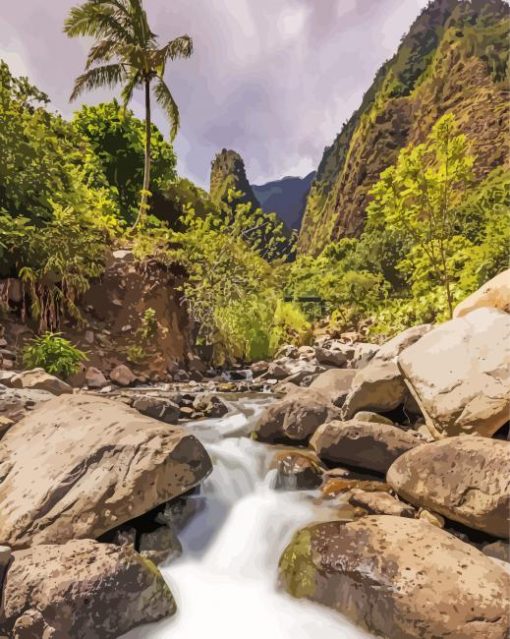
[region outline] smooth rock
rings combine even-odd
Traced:
[[[332,403],[339,408],[341,408],[351,388],[356,372],[349,369],[331,369],[320,374],[311,384],[309,389],[316,392],[325,397]]]
[[[397,427],[379,423],[361,422],[352,420],[347,422],[337,421],[329,421],[318,428],[311,439],[310,445],[322,461],[332,464],[344,464],[359,467],[381,473],[385,473],[392,464],[401,454],[423,443],[421,439],[416,433],[403,431]]]
[[[330,350],[323,348],[315,348],[315,354],[316,358],[319,363],[331,366],[340,367],[345,366],[348,360],[345,354],[340,350]]]
[[[107,386],[108,382],[104,374],[98,368],[92,367],[88,367],[85,372],[85,382],[89,389],[99,389],[103,388]]]
[[[57,377],[49,374],[43,368],[37,368],[30,370],[21,372],[11,378],[10,383],[12,388],[41,390],[46,391],[58,396],[64,394],[73,393],[72,387]]]
[[[140,535],[139,547],[138,549],[141,555],[157,564],[167,563],[178,557],[182,554],[182,546],[174,530],[168,526],[160,526],[150,532],[145,532]]]
[[[144,416],[120,402],[96,396],[65,395],[44,404],[10,429],[0,442],[0,513],[0,539],[14,548],[23,548],[33,544],[60,543],[77,538],[96,538],[108,531],[194,488],[211,470],[211,462],[203,446],[188,430],[170,426]]]
[[[32,389],[17,389],[7,388],[0,385],[0,415],[7,419],[17,422],[30,412],[34,410],[38,405],[54,398],[53,394],[47,391]]]
[[[354,415],[353,419],[357,421],[386,424],[391,426],[395,426],[394,422],[387,418],[377,413],[369,411],[359,411]]]
[[[281,585],[293,596],[308,598],[337,610],[371,632],[394,639],[506,639],[510,621],[508,602],[510,579],[507,573],[479,551],[442,530],[415,519],[381,515],[365,517],[350,523],[333,522],[313,525],[298,532],[282,555],[279,568]]]
[[[456,318],[462,317],[479,308],[489,307],[510,313],[510,269],[507,269],[490,280],[474,293],[469,296],[454,309],[453,317]]]
[[[388,361],[395,360],[402,351],[418,341],[422,337],[433,329],[433,324],[424,324],[409,328],[383,344],[374,357],[374,361],[382,360],[383,361]]]
[[[499,537],[508,537],[510,526],[509,518],[510,508],[510,442],[474,436],[470,437],[460,436],[426,444],[409,451],[396,460],[387,473],[387,481],[400,496],[414,505],[423,507],[472,528]]]
[[[399,501],[389,494],[385,492],[368,492],[361,489],[354,489],[349,499],[349,503],[354,506],[362,508],[371,514],[378,515],[389,515],[403,517],[415,517],[415,511],[413,507]]]
[[[398,364],[425,417],[428,428],[436,439],[463,434],[493,435],[508,419],[510,408],[510,315],[495,309],[483,308],[438,326],[400,354]]]
[[[136,377],[129,367],[125,365],[119,365],[114,368],[110,373],[110,377],[111,381],[112,381],[120,386],[126,387],[132,385],[136,381]]]
[[[274,486],[276,490],[310,490],[319,487],[322,482],[322,476],[325,470],[318,459],[313,454],[302,451],[282,451],[276,454],[273,465],[276,469],[277,473]]]
[[[134,397],[132,406],[142,414],[166,423],[172,424],[177,422],[180,416],[180,409],[178,405],[168,399],[149,395],[138,395]]]
[[[482,551],[486,556],[495,558],[506,562],[510,562],[510,544],[506,542],[500,540],[492,543],[486,544],[482,549]]]
[[[338,409],[317,393],[308,389],[302,389],[298,392],[293,392],[287,397],[269,406],[263,413],[259,419],[254,430],[254,435],[258,440],[271,443],[285,442],[302,443],[307,442],[320,425],[331,419],[338,418],[340,414]]]
[[[357,412],[365,410],[376,412],[387,412],[397,408],[406,402],[407,390],[403,378],[395,362],[391,361],[376,361],[369,364],[358,372],[353,380],[351,389],[345,401],[342,412],[344,419],[351,419]]]
[[[62,545],[42,545],[14,552],[12,564],[7,573],[4,591],[4,612],[0,625],[15,639],[89,639],[93,638],[113,639],[142,624],[156,621],[175,613],[176,607],[171,592],[159,572],[153,564],[143,559],[132,549],[88,540],[74,540]]]
[[[209,418],[221,418],[229,412],[229,408],[225,402],[219,397],[213,393],[203,393],[196,397],[193,402],[193,409],[202,413]]]

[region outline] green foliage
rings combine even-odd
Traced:
[[[144,341],[148,340],[156,335],[158,328],[158,326],[155,309],[150,307],[145,310],[141,321],[141,325],[138,330],[138,334],[140,338]]]
[[[78,132],[89,142],[98,160],[101,170],[111,187],[122,216],[127,221],[132,223],[136,217],[140,190],[144,175],[145,125],[129,110],[123,108],[115,101],[94,106],[84,106],[74,114],[73,123]],[[176,159],[172,146],[165,140],[154,124],[151,128],[151,172],[152,178],[151,187],[153,196],[157,197],[170,188],[171,184],[176,178]]]
[[[39,322],[40,330],[57,330],[65,317],[79,318],[76,302],[79,295],[88,288],[90,280],[101,275],[106,250],[113,236],[121,231],[116,204],[91,146],[72,125],[45,110],[46,98],[25,79],[13,78],[6,64],[1,62],[0,109],[0,143],[2,150],[0,159],[0,276],[18,275],[23,281],[31,313]]]
[[[84,73],[76,79],[71,99],[76,99],[83,91],[108,86],[122,85],[122,102],[124,109],[130,101],[136,88],[143,88],[145,93],[145,145],[144,172],[139,212],[135,225],[144,219],[148,211],[151,185],[152,138],[151,115],[151,92],[153,92],[157,102],[167,116],[171,126],[170,136],[174,139],[180,124],[179,109],[164,78],[167,62],[190,57],[193,50],[192,39],[186,35],[171,40],[162,47],[158,46],[157,37],[150,27],[142,0],[85,0],[82,5],[72,8],[66,21],[64,30],[69,37],[89,37],[95,40],[89,52]]]
[[[424,144],[401,150],[395,167],[390,167],[381,174],[381,179],[370,192],[374,199],[368,207],[368,217],[381,221],[393,232],[400,235],[412,244],[412,248],[397,267],[411,279],[414,295],[426,293],[425,281],[432,286],[444,286],[450,317],[453,311],[453,290],[455,274],[459,266],[459,250],[467,257],[468,240],[459,236],[461,232],[459,209],[473,179],[472,168],[475,159],[469,155],[466,137],[459,133],[454,116],[448,113],[438,121]]]
[[[60,333],[45,332],[46,333],[33,339],[25,348],[23,352],[23,361],[25,366],[29,368],[41,367],[47,372],[65,379],[77,372],[81,363],[87,359],[87,355],[76,347],[68,340],[62,337]]]

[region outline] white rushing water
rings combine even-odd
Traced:
[[[172,618],[163,622],[142,627],[125,635],[125,639],[199,639],[204,636],[213,639],[316,639],[366,639],[371,636],[354,626],[339,614],[305,600],[296,600],[276,589],[278,558],[297,528],[314,520],[310,496],[305,493],[276,491],[270,486],[275,471],[267,471],[273,451],[246,437],[263,406],[264,400],[247,399],[236,403],[232,413],[223,418],[193,423],[188,425],[207,448],[214,465],[213,473],[203,484],[201,497],[204,506],[179,535],[183,546],[183,557],[161,570],[177,601],[178,613]]]

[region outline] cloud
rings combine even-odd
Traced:
[[[195,55],[189,60],[176,62],[168,68],[168,81],[181,108],[182,127],[176,143],[180,172],[207,187],[211,158],[220,149],[225,147],[237,149],[245,159],[250,180],[259,183],[298,171],[304,174],[318,166],[324,147],[332,142],[344,122],[358,105],[380,65],[393,54],[401,37],[428,0],[236,0],[144,0],[154,26],[163,41],[187,32],[194,37]],[[67,39],[62,30],[64,16],[77,0],[24,0],[3,3],[0,24],[0,36],[5,56],[15,72],[28,74],[37,85],[49,94],[55,107],[70,116],[75,106],[67,103],[73,79],[82,69],[88,42]],[[82,98],[87,104],[110,98],[112,92],[104,92]],[[156,109],[156,121],[164,131],[168,129],[161,114]],[[140,95],[135,95],[134,110],[142,116]]]

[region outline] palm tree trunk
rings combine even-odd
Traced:
[[[140,206],[137,218],[132,228],[135,228],[145,217],[149,208],[149,198],[151,171],[151,112],[150,89],[150,79],[148,78],[145,82],[145,145],[144,168],[144,175]]]

